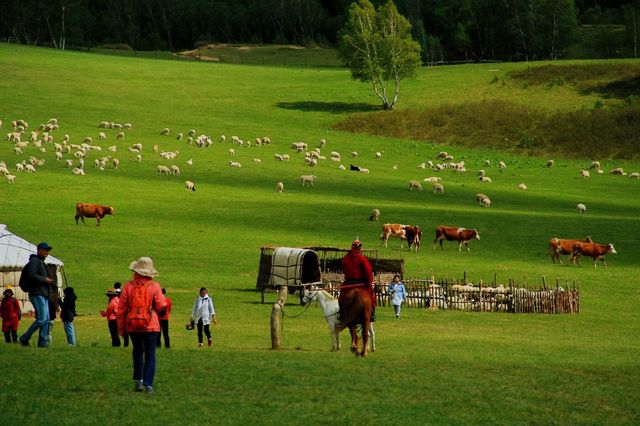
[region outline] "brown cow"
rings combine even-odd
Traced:
[[[403,240],[407,240],[410,249],[413,243],[416,251],[419,249],[419,241],[421,234],[421,229],[417,226],[397,224],[390,224],[388,223],[383,225],[382,232],[380,237],[382,241],[380,244],[387,248],[388,237],[392,236],[400,239],[401,244],[401,248],[403,248]]]
[[[449,241],[459,241],[459,252],[463,244],[466,246],[468,251],[471,251],[468,244],[469,240],[474,239],[479,240],[480,238],[479,234],[476,229],[468,229],[456,227],[438,226],[435,228],[436,232],[433,249],[435,250],[438,240],[443,251],[443,240],[445,239]]]
[[[613,254],[618,254],[612,243],[606,245],[594,243],[584,243],[578,242],[573,244],[571,259],[573,263],[578,262],[578,266],[581,266],[578,259],[580,255],[585,255],[594,258],[594,267],[597,267],[597,261],[599,258],[607,269],[607,265],[604,259],[605,255],[610,253]]]
[[[337,324],[335,329],[338,333],[348,327],[352,338],[351,349],[356,355],[366,357],[368,354],[368,343],[369,335],[368,331],[371,327],[371,310],[372,306],[370,294],[367,290],[361,287],[355,287],[345,294],[342,304],[343,315],[341,323]],[[357,331],[358,325],[360,325],[361,335],[363,344],[361,353],[358,350],[358,340]]]
[[[114,211],[113,207],[109,206],[103,206],[95,204],[87,203],[76,203],[76,211],[75,220],[78,225],[78,220],[82,219],[83,224],[86,224],[84,218],[96,218],[97,222],[96,226],[100,226],[100,221],[106,214],[114,215]]]
[[[578,242],[591,243],[593,242],[590,236],[588,236],[584,239],[561,239],[554,237],[549,240],[549,246],[548,251],[551,253],[552,260],[555,264],[556,258],[561,265],[562,263],[560,254],[568,255],[572,254],[573,245]]]

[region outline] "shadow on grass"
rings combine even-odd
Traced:
[[[583,95],[598,94],[603,97],[608,98],[616,98],[625,99],[632,95],[636,96],[640,96],[640,75],[635,75],[637,76],[622,79],[603,84],[582,89],[580,92]]]
[[[357,103],[337,102],[304,101],[303,101],[299,101],[295,102],[280,102],[276,103],[277,107],[285,109],[296,110],[306,112],[328,112],[336,114],[344,113],[365,112],[370,112],[380,110],[378,106],[361,102]]]

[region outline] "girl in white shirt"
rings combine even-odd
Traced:
[[[212,346],[212,342],[210,330],[210,323],[216,324],[214,304],[205,287],[202,287],[192,309],[192,313],[191,318],[197,325],[199,347],[203,347],[203,330],[208,339],[208,346]]]

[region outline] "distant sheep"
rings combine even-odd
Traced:
[[[112,161],[113,168],[117,170],[119,166],[120,162],[120,160],[116,158],[115,157]]]
[[[550,168],[554,166],[555,165],[555,161],[553,160],[548,160],[546,163],[546,167]]]
[[[358,153],[354,151],[354,152],[351,153],[351,157],[355,157],[354,158],[358,157]]]
[[[10,184],[15,183],[16,176],[11,174],[8,174],[5,176],[6,182]]]
[[[165,128],[160,132],[160,136],[161,135],[165,136],[170,134],[170,130],[169,128]]]
[[[233,168],[240,168],[242,167],[240,163],[239,162],[229,161],[229,166]]]
[[[379,219],[380,215],[380,210],[376,208],[374,209],[373,209],[369,218],[369,220],[373,221],[377,221]]]
[[[107,138],[106,134],[104,132],[100,132],[98,135],[99,140],[106,140]]]
[[[499,168],[502,169],[506,169],[506,165],[503,161],[499,161]]]
[[[276,186],[276,190],[281,194],[282,194],[284,189],[284,185],[283,182],[277,182]]]
[[[158,175],[169,175],[171,172],[170,168],[166,166],[162,165],[158,165],[156,169],[157,170],[156,173]]]
[[[581,177],[583,177],[585,179],[590,179],[590,175],[589,171],[585,170],[581,170],[580,173]]]
[[[480,176],[479,179],[479,181],[483,182],[487,182],[488,183],[492,182],[492,179],[490,177],[484,176]]]
[[[576,205],[576,207],[579,213],[583,213],[586,212],[586,206],[584,204],[580,203]]]
[[[444,186],[440,183],[435,183],[433,187],[434,191],[434,194],[443,194],[444,192]]]
[[[304,187],[306,182],[307,186],[314,186],[314,184],[316,177],[315,175],[301,175],[300,177],[300,181],[303,187]]]
[[[488,196],[482,193],[477,193],[475,197],[477,203],[478,202],[481,206],[482,204],[482,200],[490,198]]]
[[[423,179],[423,181],[428,182],[436,183],[441,181],[442,179],[439,177],[435,177],[431,176],[433,177],[428,177]]]
[[[186,181],[185,182],[185,190],[195,192],[195,186],[194,182],[188,180]]]
[[[491,200],[487,197],[485,198],[483,198],[480,203],[482,207],[490,207],[491,203]]]
[[[363,168],[361,167],[359,171],[361,172],[359,173],[369,174],[369,169],[367,168]]]
[[[610,173],[616,175],[622,175],[622,176],[626,175],[626,174],[623,169],[624,168],[619,167],[611,170]]]
[[[170,168],[172,174],[178,176],[182,175],[181,174],[180,168],[176,165],[171,165]]]
[[[84,176],[85,174],[84,170],[81,168],[77,167],[72,169],[72,173],[75,175],[79,175]]]
[[[518,188],[522,190],[526,190],[527,188],[526,184],[524,183],[520,183],[518,186]]]
[[[419,181],[414,180],[410,180],[409,183],[409,187],[412,192],[415,189],[422,191],[422,186]]]
[[[589,167],[590,170],[597,170],[595,171],[601,170],[601,166],[599,161],[592,161]]]
[[[628,175],[629,178],[636,179],[640,179],[640,173],[638,172],[633,172]]]
[[[232,148],[231,147],[228,151],[228,152],[230,156],[234,156],[235,154],[235,150]]]
[[[375,158],[377,159],[381,159],[382,155],[382,153],[380,152],[376,152],[375,154]]]

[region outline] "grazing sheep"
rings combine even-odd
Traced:
[[[412,192],[415,189],[422,191],[422,186],[419,181],[414,180],[410,180],[409,183],[409,187]]]
[[[346,170],[346,167],[345,166],[341,164],[339,167],[340,170]]]
[[[304,188],[306,182],[306,184],[309,184],[306,186],[314,186],[314,184],[316,177],[315,175],[301,175],[300,178],[301,183]]]
[[[172,174],[177,176],[181,175],[181,172],[178,166],[176,165],[172,165],[170,166],[171,172]]]
[[[73,160],[69,159],[65,160],[65,167],[67,168],[71,168],[73,164]],[[20,165],[21,167],[17,169],[19,170],[17,171],[21,171],[20,172],[24,170],[24,167],[21,163]],[[16,166],[18,166],[17,164]]]
[[[98,135],[99,140],[106,140],[107,138],[106,134],[104,132],[100,132]]]
[[[361,167],[359,171],[360,173],[369,174],[369,169],[367,168],[363,168]]]
[[[481,206],[484,207],[490,207],[491,203],[491,200],[487,197],[486,197],[481,200]]]
[[[136,161],[139,162],[143,161],[142,160],[142,157],[139,153],[136,157]]]
[[[320,147],[325,147],[326,145],[326,140],[324,139],[320,139],[319,144],[320,142]]]
[[[506,169],[506,165],[503,161],[499,161],[499,168],[502,169]]]
[[[84,170],[82,168],[76,167],[77,168],[73,168],[72,173],[75,175],[80,175],[84,176],[85,174]]]
[[[382,153],[380,152],[376,152],[375,154],[375,158],[377,159],[381,159],[382,155]]]
[[[183,133],[178,133],[176,137],[176,140],[182,140],[183,138]]]
[[[433,185],[434,193],[435,194],[443,194],[444,192],[444,188],[442,184],[438,183],[437,183]]]
[[[112,145],[107,148],[108,151],[113,152],[117,152],[117,147],[116,145]]]
[[[232,148],[231,147],[228,151],[229,155],[234,156],[235,154],[235,150]]]
[[[640,179],[640,173],[638,172],[633,172],[628,175],[629,178],[636,179]]]
[[[14,147],[14,152],[16,155],[20,155],[24,153],[23,152],[20,147],[16,147],[18,146]]]
[[[276,189],[281,195],[283,192],[284,186],[283,182],[278,182],[276,185]]]
[[[583,177],[585,179],[590,179],[590,175],[589,171],[585,170],[581,170],[580,173],[581,177]]]
[[[484,182],[488,182],[488,183],[492,182],[492,179],[490,177],[484,176],[480,176],[479,179],[479,181]]]
[[[162,165],[158,165],[157,168],[156,174],[159,175],[169,175],[171,172],[170,168],[166,166]]]
[[[518,186],[518,188],[522,190],[526,190],[527,188],[526,184],[524,183],[520,183]]]
[[[282,157],[282,161],[288,162],[290,160],[290,156],[287,154],[283,154]]]
[[[436,183],[441,181],[441,178],[439,177],[427,177],[423,179],[423,181],[428,182]]]
[[[230,167],[237,168],[241,168],[241,164],[239,162],[229,161],[229,163]]]
[[[142,151],[143,147],[144,146],[140,143],[134,143],[130,148],[130,150],[137,150],[138,152]]]
[[[489,160],[484,160],[484,165],[488,167],[491,166],[491,161]]]
[[[576,207],[580,214],[586,212],[586,206],[584,204],[580,203],[576,205]]]
[[[425,164],[424,162],[420,164],[416,167],[420,169],[425,169],[426,167],[426,163]]]
[[[159,148],[157,144],[154,144],[152,148],[153,152],[156,153],[159,151]]]
[[[477,203],[478,202],[481,206],[482,205],[482,201],[483,199],[487,199],[490,198],[486,195],[482,193],[477,193],[475,197]]]
[[[283,161],[283,156],[280,154],[274,154],[274,158],[278,161]]]
[[[550,168],[554,166],[555,165],[555,161],[553,160],[548,160],[546,163],[546,167]]]
[[[120,160],[116,158],[113,158],[112,162],[113,168],[117,170],[119,166],[120,162]]]
[[[262,139],[262,143],[267,145],[271,143],[271,139],[267,136],[264,136]]]
[[[443,159],[449,155],[446,151],[442,151],[438,153],[436,158],[441,159]]]
[[[623,175],[627,175],[626,174],[623,169],[624,168],[618,167],[619,168],[615,168],[610,171],[611,174],[620,175],[625,176]]]
[[[195,184],[191,181],[187,180],[186,182],[185,180],[185,190],[195,192]]]
[[[62,159],[62,153],[60,152],[55,152],[56,159],[57,161],[61,161]]]
[[[161,135],[165,136],[170,134],[170,130],[169,128],[165,128],[160,132],[160,136]]]
[[[193,159],[190,159],[185,162],[188,166],[189,165],[192,166],[193,164]]]
[[[29,173],[35,173],[36,171],[35,167],[31,164],[26,164],[25,166],[25,170]]]
[[[485,170],[481,169],[479,170],[478,171],[478,177],[486,176],[484,175],[486,174]]]
[[[258,164],[261,163],[261,159],[259,158],[253,158],[254,163]]]
[[[380,210],[376,208],[374,209],[373,209],[369,218],[369,220],[373,221],[377,221],[379,219],[380,215]]]
[[[452,155],[449,155],[445,156],[442,160],[445,162],[451,162],[455,159],[454,158]]]
[[[601,166],[599,161],[592,161],[589,167],[590,170],[594,170],[598,171],[601,170]]]
[[[358,153],[354,151],[354,152],[351,153],[351,157],[358,157]]]
[[[124,123],[122,126],[122,128],[128,130],[132,129],[132,124],[130,123]]]
[[[15,183],[16,176],[11,174],[7,174],[6,176],[5,174],[6,182],[10,184]]]
[[[188,133],[188,135],[193,137],[194,135],[195,137],[196,131],[195,129],[194,129],[190,129]]]
[[[0,166],[0,174],[4,174],[5,176],[11,173],[9,171],[5,166],[1,165]]]

